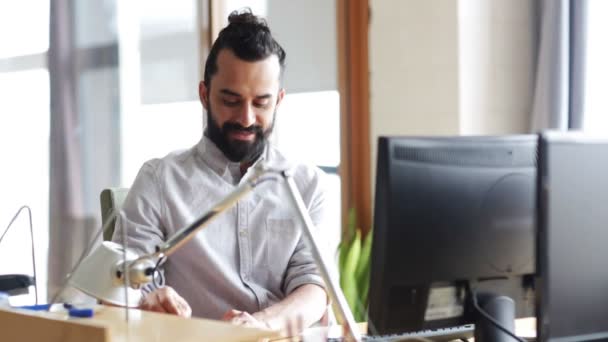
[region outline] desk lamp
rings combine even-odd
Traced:
[[[328,290],[329,298],[338,307],[337,318],[343,327],[346,339],[360,341],[360,336],[353,315],[337,282],[330,275],[328,265],[320,251],[319,244],[312,232],[314,225],[294,181],[290,170],[270,167],[260,163],[254,167],[254,173],[249,179],[192,224],[180,230],[165,242],[157,247],[154,253],[141,256],[113,242],[105,242],[84,259],[81,264],[70,276],[70,282],[73,286],[98,299],[117,305],[131,307],[136,307],[141,297],[139,289],[144,285],[156,281],[159,266],[173,253],[195,236],[197,232],[206,226],[217,216],[234,205],[241,198],[249,193],[257,186],[266,181],[279,181],[283,180],[288,190],[292,204],[297,210],[299,219],[303,224],[305,237],[311,249],[315,261]]]

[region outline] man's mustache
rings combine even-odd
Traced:
[[[250,133],[262,134],[263,132],[262,127],[259,125],[252,125],[248,127],[245,127],[239,124],[235,123],[225,123],[223,126],[223,130],[224,132],[235,131],[241,132]]]

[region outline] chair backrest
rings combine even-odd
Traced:
[[[105,226],[109,219],[110,221],[107,230],[103,232],[103,237],[105,241],[111,240],[114,231],[116,220],[116,216],[110,217],[112,212],[115,211],[117,216],[118,211],[121,207],[128,193],[129,189],[127,188],[107,188],[102,191],[100,195],[100,199],[102,219],[102,225]]]

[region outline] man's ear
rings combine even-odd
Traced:
[[[204,82],[205,81],[200,81],[199,84],[199,98],[202,104],[206,111],[208,109],[209,99],[208,94],[208,89]]]
[[[276,108],[278,108],[280,105],[286,93],[284,88],[281,88],[279,91],[277,98]]]

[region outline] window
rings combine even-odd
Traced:
[[[337,247],[341,232],[341,187],[340,178],[337,172],[340,161],[340,99],[338,91],[322,91],[318,92],[287,93],[278,111],[275,124],[274,139],[276,145],[288,158],[319,166],[327,173],[328,207],[331,214],[331,226],[338,228],[325,233],[323,237],[332,250]]]
[[[122,186],[127,187],[131,186],[142,164],[149,159],[162,157],[172,151],[186,149],[197,143],[202,136],[203,121],[201,104],[195,101],[160,104],[141,105],[138,111],[122,116],[121,125],[124,133],[122,140]]]
[[[605,34],[608,30],[608,22],[605,18],[608,13],[608,2],[600,0],[588,0],[587,25],[587,36],[586,71],[584,103],[585,113],[583,127],[585,131],[608,135],[608,99],[605,95],[605,84],[608,80],[608,45],[605,39]]]
[[[146,7],[130,2],[119,2],[120,10],[127,15],[119,24],[118,36],[123,48],[120,69],[123,88],[121,93],[122,113],[120,118],[121,138],[121,171],[120,184],[125,187],[130,187],[138,171],[144,162],[152,158],[160,158],[173,151],[186,149],[197,143],[202,136],[203,118],[201,105],[198,100],[199,64],[199,46],[197,8],[197,0],[184,0],[172,1],[155,0],[146,2]]]
[[[290,156],[296,157],[303,161],[326,167],[330,170],[337,168],[340,162],[340,140],[339,93],[335,91],[322,91],[318,92],[287,93],[280,107],[277,116],[275,140],[278,146]]]
[[[0,49],[0,60],[5,58],[39,54],[47,51],[49,44],[49,1],[29,0],[22,0],[18,1],[4,1],[0,3],[0,42],[2,42],[2,49]]]
[[[4,230],[21,205],[27,205],[31,208],[35,239],[38,292],[40,301],[45,300],[47,272],[46,274],[48,236],[49,128],[49,78],[45,63],[49,42],[49,1],[31,0],[13,2],[0,2],[0,40],[2,44],[0,51],[0,92],[3,96],[0,104],[0,153],[3,159],[2,175],[0,185],[3,194],[0,198],[0,234]],[[30,245],[29,220],[25,210],[15,222],[0,245],[0,260],[11,262],[0,262],[0,274],[15,273],[33,275]],[[34,292],[29,294],[11,297],[10,302],[14,305],[34,304]]]

